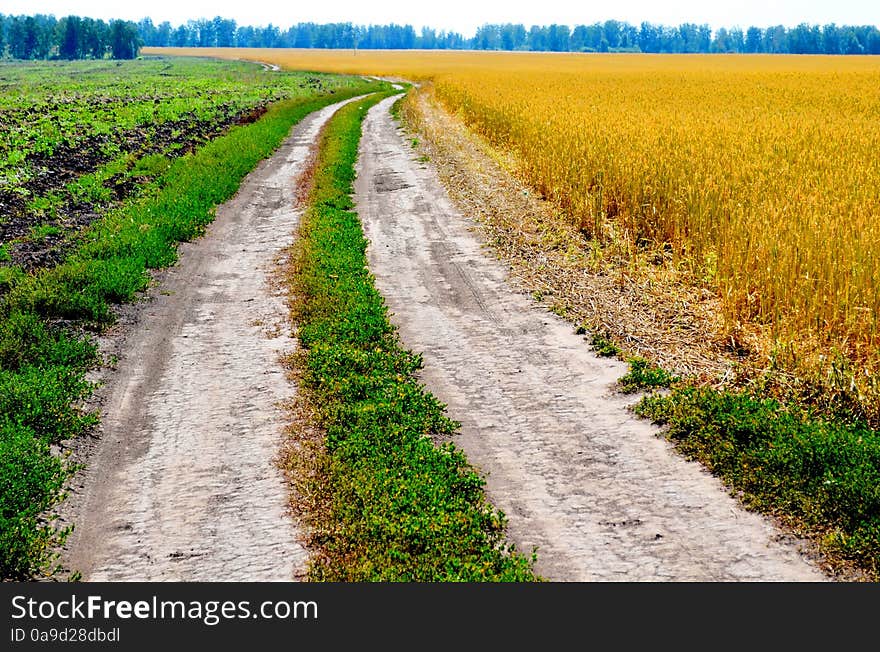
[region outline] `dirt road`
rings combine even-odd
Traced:
[[[180,260],[150,292],[147,305],[136,308],[124,340],[112,333],[103,344],[120,357],[118,367],[104,378],[101,437],[80,485],[65,505],[65,517],[76,525],[62,561],[72,570],[81,570],[84,580],[289,581],[302,570],[306,557],[287,509],[288,489],[273,461],[280,448],[285,416],[278,403],[291,398],[295,389],[287,380],[279,356],[295,346],[285,325],[287,310],[283,296],[273,289],[269,275],[279,254],[290,243],[300,214],[295,210],[295,180],[302,170],[321,126],[341,104],[317,112],[300,123],[286,143],[247,178],[235,198],[220,207],[205,236],[181,247]]]
[[[486,253],[468,220],[455,210],[431,168],[419,163],[389,115],[390,98],[373,108],[365,121],[355,198],[370,242],[369,263],[407,347],[424,354],[423,382],[449,407],[449,415],[464,424],[455,441],[475,466],[487,473],[488,498],[508,515],[510,538],[522,552],[538,546],[538,572],[551,580],[583,581],[821,581],[826,577],[761,516],[743,510],[705,470],[677,456],[652,425],[631,415],[625,398],[612,392],[613,382],[626,371],[623,363],[597,358],[567,323],[539,307],[507,281],[505,268]]]
[[[595,357],[570,325],[543,310],[509,284],[504,267],[488,256],[467,220],[455,210],[431,169],[418,162],[389,116],[390,98],[371,110],[364,125],[356,198],[370,243],[370,264],[407,346],[425,355],[424,381],[464,426],[455,440],[475,466],[488,474],[488,497],[510,517],[510,539],[524,552],[538,546],[538,572],[551,579],[636,581],[821,580],[825,577],[764,519],[741,509],[712,476],[677,456],[651,425],[630,415],[625,399],[611,390],[624,365]],[[105,351],[120,356],[117,368],[103,377],[101,434],[61,515],[76,526],[62,561],[86,580],[270,581],[295,579],[302,572],[307,558],[287,509],[288,489],[273,460],[279,451],[285,415],[278,403],[294,395],[279,357],[296,346],[287,333],[285,300],[269,279],[279,253],[290,243],[299,216],[295,208],[295,183],[321,126],[339,104],[303,120],[283,147],[248,177],[235,198],[222,206],[204,238],[182,246],[179,265],[161,274],[146,303],[129,310],[123,328],[102,340]]]

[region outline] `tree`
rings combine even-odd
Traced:
[[[621,23],[620,40],[619,49],[627,51],[632,51],[636,52],[639,50],[638,43],[638,30],[633,26],[627,23]]]
[[[751,26],[746,30],[745,45],[745,52],[750,53],[757,53],[763,51],[762,43],[763,41],[763,34],[761,29],[753,26]]]
[[[726,53],[730,51],[730,47],[729,34],[727,29],[722,27],[717,30],[715,37],[711,45],[711,52],[716,53]]]
[[[260,47],[266,47],[268,48],[277,47],[277,44],[280,39],[280,29],[271,23],[260,30]]]
[[[801,23],[788,33],[788,52],[796,54],[816,54],[822,52],[822,37],[818,26],[812,27],[805,23]]]
[[[835,24],[831,23],[823,27],[822,32],[821,47],[823,52],[827,54],[842,54],[841,32]]]
[[[179,25],[174,31],[171,37],[171,45],[174,47],[187,47],[190,43],[190,35],[189,28],[185,25]]]
[[[854,30],[850,28],[845,30],[844,34],[841,40],[841,50],[843,54],[850,55],[857,55],[865,53],[865,48],[860,42]]]
[[[239,26],[236,31],[235,42],[236,47],[257,47],[255,32],[255,28],[251,26]]]
[[[587,50],[587,28],[583,25],[576,25],[572,31],[570,39],[570,49],[574,52],[582,52]]]
[[[110,38],[110,30],[108,25],[102,20],[96,20],[89,18],[83,18],[81,24],[80,48],[81,56],[97,59],[104,58],[108,49]]]
[[[697,25],[692,23],[684,23],[677,28],[682,42],[680,52],[687,53],[695,53],[700,52],[699,34]]]
[[[138,32],[142,43],[148,46],[156,46],[157,34],[157,30],[150,18],[145,18],[138,22]]]
[[[473,43],[475,49],[484,50],[497,50],[501,49],[501,38],[500,31],[497,25],[484,24],[478,28],[475,34]]]
[[[330,25],[324,24],[326,25],[318,25],[317,30],[316,37],[314,41],[314,47],[319,48],[334,48],[335,44],[335,32]]]
[[[217,43],[217,37],[214,22],[204,19],[200,19],[192,22],[192,32],[194,32],[198,47],[215,47]]]
[[[138,54],[141,44],[138,33],[137,26],[129,21],[115,20],[110,23],[110,50],[112,59],[134,59]]]
[[[169,21],[164,21],[157,27],[155,38],[155,47],[166,47],[170,45],[173,30]]]
[[[467,47],[492,50],[574,51],[581,52],[634,51],[673,53],[686,52],[836,54],[880,54],[880,30],[874,25],[850,26],[801,24],[789,30],[781,25],[762,29],[751,25],[744,33],[739,27],[721,28],[713,35],[708,25],[688,23],[666,26],[642,22],[639,27],[615,20],[575,26],[573,30],[562,24],[532,25],[528,31],[522,24],[484,24],[470,40],[455,32],[438,31],[425,25],[417,36],[412,26],[395,24],[356,26],[349,22],[324,24],[300,23],[283,30],[271,24],[264,27],[238,26],[235,21],[217,16],[212,19],[191,20],[175,28],[167,21],[155,26],[149,17],[137,23],[99,20],[70,16],[57,20],[52,16],[5,16],[0,13],[0,54],[19,59],[41,59],[55,57],[64,59],[116,57],[134,58],[142,45],[188,47],[264,47],[396,49],[462,49]]]
[[[697,28],[698,46],[698,52],[703,53],[708,53],[711,46],[711,39],[712,31],[708,24],[702,24]]]
[[[661,31],[654,25],[647,22],[642,22],[639,30],[638,39],[638,47],[644,52],[657,53],[661,51]]]
[[[532,25],[528,34],[528,39],[529,49],[533,51],[546,51],[546,37],[545,28]]]
[[[12,19],[9,32],[10,48],[10,53],[13,58],[18,59],[34,59],[37,46],[36,22],[33,17],[23,17],[19,16]]]
[[[419,41],[419,47],[423,49],[436,49],[437,45],[437,37],[434,29],[427,27],[422,27],[421,34]]]
[[[59,56],[64,59],[71,60],[81,58],[82,55],[80,42],[81,38],[81,19],[76,16],[69,16],[62,19],[61,24],[62,37],[59,46]]]
[[[353,25],[349,22],[338,25],[338,47],[350,49],[355,49],[357,42],[357,33]]]
[[[766,29],[764,36],[764,46],[763,51],[769,53],[782,53],[788,51],[788,37],[784,26],[779,25]]]
[[[237,27],[236,21],[231,19],[224,19],[218,16],[213,19],[212,24],[217,46],[220,47],[233,47],[235,43],[235,39]]]
[[[438,36],[438,40],[441,48],[446,49],[463,49],[467,47],[467,40],[460,34],[456,32],[447,32],[443,31]]]
[[[609,48],[616,49],[621,46],[621,23],[615,20],[607,20],[603,25],[603,32]]]
[[[508,23],[500,26],[501,49],[509,51],[521,49],[526,42],[527,34],[525,27],[521,24],[514,24]]]
[[[873,55],[880,55],[880,31],[874,26],[866,26],[862,28],[865,33],[864,37],[865,49],[865,53]]]
[[[399,26],[397,25],[392,25],[393,28],[397,37],[396,39],[399,44],[399,47],[403,49],[412,49],[415,47],[416,37],[414,28],[410,25]]]
[[[729,52],[742,53],[745,49],[745,40],[743,32],[739,27],[735,27],[729,31]]]
[[[549,27],[547,35],[547,44],[548,50],[556,52],[563,52],[569,50],[570,33],[568,25],[562,25],[554,24]]]

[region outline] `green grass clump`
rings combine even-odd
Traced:
[[[58,530],[50,523],[43,520],[44,513],[62,499],[64,484],[70,471],[64,462],[50,453],[49,444],[36,433],[25,427],[3,422],[0,426],[0,545],[0,569],[5,580],[29,580],[37,571],[51,572],[51,565],[55,557],[53,548],[65,540],[69,530],[65,529]]]
[[[151,154],[140,158],[134,164],[130,172],[132,176],[142,176],[157,177],[166,172],[172,163],[170,159],[163,154]]]
[[[294,312],[305,353],[300,358],[302,385],[326,435],[320,485],[325,488],[327,508],[318,524],[320,552],[310,566],[311,579],[325,581],[534,581],[531,559],[516,552],[504,540],[505,517],[486,501],[481,478],[452,444],[435,446],[432,437],[453,435],[459,425],[445,417],[444,408],[414,377],[422,359],[402,348],[366,264],[366,242],[350,197],[361,124],[365,111],[384,96],[378,95],[341,109],[325,130],[307,212],[297,245],[293,283],[298,302]]]
[[[636,356],[628,360],[630,369],[628,373],[619,379],[619,390],[625,393],[632,393],[645,389],[669,388],[678,378],[662,368],[646,359]]]
[[[25,275],[24,271],[18,266],[13,265],[11,266],[0,266],[0,294],[8,292],[18,284]]]
[[[621,349],[611,340],[609,335],[600,333],[593,333],[590,340],[593,351],[600,357],[619,357],[622,353]]]
[[[57,236],[61,233],[61,229],[55,225],[49,225],[47,224],[33,227],[30,232],[30,239],[38,243],[43,241],[49,237]]]
[[[52,328],[32,313],[14,312],[0,322],[0,570],[4,579],[27,580],[37,573],[50,573],[54,547],[64,542],[69,529],[56,530],[50,521],[45,520],[47,510],[63,497],[63,485],[72,469],[64,460],[51,454],[50,447],[65,437],[82,433],[95,423],[95,417],[76,408],[74,404],[89,394],[93,386],[83,378],[83,371],[95,357],[94,345]]]
[[[803,409],[770,399],[757,398],[746,392],[721,392],[708,388],[685,387],[673,390],[669,396],[654,395],[643,398],[636,408],[638,413],[668,427],[666,435],[682,453],[703,463],[729,486],[741,493],[746,504],[758,510],[779,515],[809,535],[815,535],[823,548],[831,557],[853,562],[873,575],[875,579],[880,578],[880,435],[863,425],[846,424],[817,417]]]

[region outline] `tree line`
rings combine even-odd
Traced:
[[[488,24],[481,26],[470,39],[456,32],[439,31],[425,26],[418,32],[410,25],[382,25],[358,26],[351,23],[300,23],[283,30],[271,24],[262,27],[240,26],[232,19],[217,18],[194,20],[175,27],[166,21],[157,26],[148,18],[137,23],[144,45],[160,47],[238,47],[404,49],[455,49],[583,52],[717,53],[864,54],[880,54],[880,31],[877,26],[799,25],[790,29],[783,26],[719,29],[713,33],[709,26],[690,23],[672,27],[643,22],[637,27],[625,22],[612,20],[573,27],[556,24],[526,28],[523,24]]]
[[[455,49],[574,52],[722,53],[825,54],[880,54],[880,31],[877,26],[799,25],[790,29],[782,26],[719,29],[713,32],[708,25],[687,23],[672,27],[644,22],[637,26],[614,20],[572,27],[558,24],[526,27],[522,24],[486,24],[478,28],[474,36],[467,39],[459,33],[424,27],[417,32],[412,26],[395,24],[360,26],[348,22],[323,24],[299,23],[284,29],[272,24],[256,27],[237,24],[235,20],[222,18],[192,20],[174,27],[168,20],[157,25],[148,17],[138,22],[115,20],[108,22],[71,15],[57,20],[54,16],[5,16],[0,13],[0,56],[23,59],[135,58],[141,46],[168,47],[248,47],[364,49]]]
[[[51,15],[11,16],[0,14],[0,57],[10,57],[16,59],[76,59],[95,58],[132,59],[137,57],[142,43],[138,25],[130,21],[112,20],[108,23],[101,20],[71,16],[58,19]]]

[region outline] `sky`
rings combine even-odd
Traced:
[[[58,18],[71,15],[107,20],[117,18],[137,21],[148,16],[157,24],[166,20],[176,26],[191,19],[221,17],[234,19],[241,25],[264,26],[270,23],[282,28],[301,22],[351,22],[358,25],[397,23],[413,25],[417,29],[427,26],[472,36],[478,26],[487,23],[521,23],[527,26],[557,23],[571,26],[613,19],[637,25],[644,21],[667,25],[678,25],[685,22],[708,24],[713,28],[783,25],[789,28],[800,23],[821,24],[880,25],[880,0],[754,0],[723,2],[712,2],[705,0],[620,0],[597,2],[589,0],[487,0],[443,0],[431,2],[416,0],[296,0],[277,1],[239,0],[149,0],[145,2],[110,2],[99,0],[0,0],[0,14],[13,15],[53,14]]]

